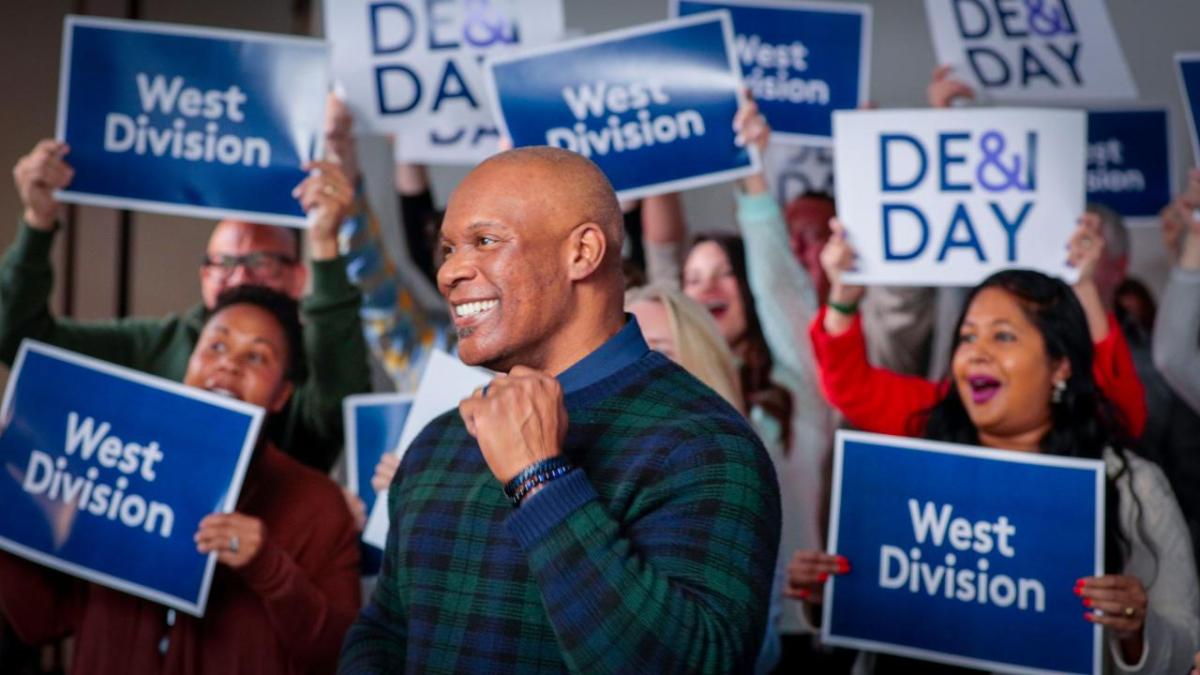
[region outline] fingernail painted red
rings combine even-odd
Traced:
[[[829,577],[829,573],[821,573],[819,577],[819,581],[823,583],[827,581]]]
[[[1089,598],[1084,598],[1083,603],[1085,607],[1087,607],[1091,608],[1093,604],[1093,601]]]

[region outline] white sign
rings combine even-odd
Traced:
[[[549,43],[560,39],[565,29],[561,0],[339,0],[326,3],[325,32],[331,43],[333,74],[357,120],[367,131],[395,135],[397,161],[475,164],[496,152],[499,137],[484,87],[482,64],[487,56],[521,47]]]
[[[1002,109],[945,110],[843,111],[834,114],[834,157],[838,211],[858,256],[857,269],[845,277],[852,283],[929,286],[971,286],[1001,268],[1028,267],[1070,280],[1076,275],[1066,264],[1066,245],[1085,207],[1086,117],[1080,110]]]
[[[395,451],[396,456],[401,457],[415,438],[429,423],[440,415],[457,407],[460,402],[472,394],[476,388],[486,385],[492,378],[492,374],[487,371],[465,365],[456,357],[436,350],[431,353]],[[386,494],[380,493],[376,498],[363,533],[363,541],[379,548],[385,548],[386,536],[389,525]]]
[[[927,16],[938,62],[955,66],[955,74],[973,87],[981,99],[1002,102],[1028,102],[1033,101],[1078,102],[1137,98],[1137,90],[1119,43],[1104,0],[925,0]]]

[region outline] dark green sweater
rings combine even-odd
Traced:
[[[750,673],[763,640],[780,531],[779,491],[769,457],[743,418],[720,397],[660,353],[646,351],[641,358],[593,384],[572,391],[561,374],[569,420],[564,452],[579,468],[551,482],[515,510],[511,508],[456,409],[436,419],[412,442],[389,492],[391,519],[385,560],[375,595],[347,636],[338,672],[348,675],[375,673]]]
[[[0,262],[0,361],[11,366],[22,340],[28,338],[176,381],[181,381],[208,312],[200,303],[180,315],[85,322],[56,318],[48,310],[54,275],[49,256],[55,233],[36,230],[20,222],[17,238]],[[296,390],[285,410],[269,420],[268,433],[277,446],[303,463],[322,471],[328,471],[338,454],[342,440],[342,399],[347,395],[370,391],[367,355],[359,321],[360,294],[347,280],[343,259],[312,263],[312,293],[301,305],[308,377]]]

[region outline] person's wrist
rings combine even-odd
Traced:
[[[26,207],[23,214],[23,218],[24,222],[34,229],[42,231],[52,231],[55,225],[55,218],[53,213],[45,214],[39,213],[30,207]]]
[[[331,260],[337,258],[339,254],[338,246],[336,237],[325,235],[314,235],[309,238],[310,258],[315,261],[320,261]]]
[[[864,291],[863,287],[859,286],[850,286],[840,283],[835,283],[831,288],[827,300],[827,304],[852,305],[856,305],[862,298]]]
[[[523,501],[542,489],[548,483],[565,475],[576,467],[565,457],[561,455],[557,455],[537,461],[531,464],[504,483],[503,492],[514,508],[519,507]]]
[[[858,307],[858,303],[857,301],[846,303],[840,302],[830,299],[826,303],[829,308],[845,316],[850,317],[857,313]]]

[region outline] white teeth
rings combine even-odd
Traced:
[[[469,317],[489,310],[498,305],[499,300],[493,299],[491,300],[479,301],[460,304],[454,307],[455,314],[459,317]]]
[[[237,398],[233,392],[229,390],[217,387],[207,389],[212,393],[227,397],[233,398]]]

